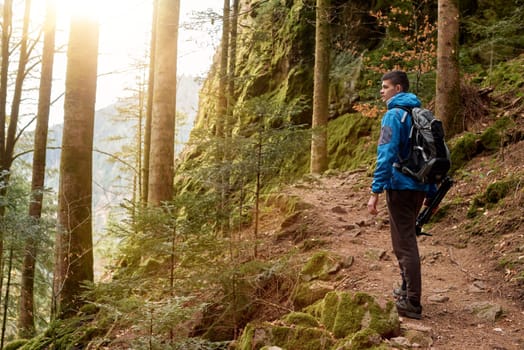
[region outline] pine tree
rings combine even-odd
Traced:
[[[311,148],[311,173],[321,173],[328,169],[327,138],[327,128],[329,101],[329,66],[330,46],[329,23],[329,0],[317,0],[316,17],[315,56],[314,78],[313,111],[312,129],[313,129]]]
[[[94,114],[96,90],[98,52],[98,25],[94,20],[78,16],[71,19],[66,78],[66,86],[64,108],[64,122],[60,166],[60,175],[58,208],[59,230],[56,241],[54,288],[54,312],[57,317],[66,317],[75,313],[84,301],[80,298],[85,280],[93,282],[93,254],[92,231],[92,161]]]
[[[435,112],[442,120],[448,137],[462,131],[461,108],[460,79],[459,64],[458,60],[459,54],[459,9],[457,0],[438,0],[438,34],[437,57],[437,76],[435,106]]]
[[[150,159],[149,166],[148,201],[151,205],[158,206],[163,202],[172,200],[173,192],[174,162],[174,143],[176,107],[176,98],[177,46],[180,4],[180,0],[158,0],[158,16],[155,52],[155,69],[153,100]]]
[[[44,186],[45,172],[47,138],[51,93],[53,69],[55,38],[55,31],[56,19],[55,17],[56,5],[54,0],[47,0],[46,15],[44,27],[44,43],[38,103],[37,122],[35,132],[34,148],[32,174],[32,198],[29,209],[29,216],[37,220],[41,218]],[[19,334],[23,337],[32,336],[34,333],[35,322],[34,321],[34,288],[35,266],[37,254],[36,243],[32,237],[28,237],[25,248],[21,280],[20,305],[19,326]]]

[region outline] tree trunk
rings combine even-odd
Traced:
[[[461,107],[460,76],[458,59],[459,53],[459,9],[457,0],[438,0],[438,35],[437,58],[437,70],[436,89],[435,110],[436,114],[442,121],[448,137],[453,135],[462,131],[463,127],[463,123],[461,119]]]
[[[9,43],[11,34],[12,12],[12,0],[5,0],[3,7],[2,35],[1,50],[0,77],[0,171],[3,171],[2,167],[6,160],[5,151],[5,134],[7,99],[9,59],[10,58]],[[3,279],[4,280],[3,270],[4,232],[0,228],[0,300],[2,300]],[[5,206],[0,203],[0,219],[5,215]],[[6,189],[4,185],[0,190],[1,195],[5,194]],[[3,181],[6,175],[0,173],[0,180]]]
[[[142,179],[143,183],[141,197],[142,205],[147,203],[149,187],[149,171],[150,159],[151,137],[153,102],[154,84],[156,38],[158,11],[158,0],[153,0],[153,13],[152,28],[150,42],[150,51],[149,74],[147,89],[148,93],[147,95],[146,120],[144,130],[144,138],[142,170]]]
[[[221,44],[219,75],[218,95],[217,100],[216,135],[219,139],[225,137],[224,130],[224,125],[226,124],[227,116],[227,100],[228,84],[227,80],[228,72],[228,58],[229,42],[230,20],[230,7],[229,0],[223,0],[223,22]]]
[[[3,6],[2,36],[1,49],[0,84],[0,160],[0,164],[4,164],[6,156],[5,155],[5,132],[7,104],[7,98],[9,65],[10,53],[9,46],[12,28],[12,0],[5,0]],[[3,250],[0,249],[0,260],[1,260]],[[1,248],[1,241],[0,242],[0,247]]]
[[[55,28],[56,20],[55,15],[56,5],[54,0],[47,0],[47,6],[45,23],[44,28],[44,41],[41,78],[40,82],[37,119],[35,132],[31,190],[32,188],[32,198],[29,209],[29,215],[37,221],[41,217],[45,172],[47,138],[52,82],[55,39]],[[37,251],[34,239],[29,236],[25,246],[21,280],[19,326],[19,336],[26,338],[34,335],[34,297],[33,293],[34,287],[35,266]]]
[[[229,53],[229,65],[228,72],[229,70],[228,91],[228,100],[227,104],[229,109],[232,109],[232,102],[234,98],[235,94],[235,75],[236,67],[237,45],[239,13],[239,0],[233,0],[230,26],[231,26],[230,34]],[[226,130],[229,135],[233,126],[233,122],[231,116],[230,116],[226,125]]]
[[[151,139],[149,178],[148,203],[158,207],[162,202],[171,200],[173,193],[175,124],[176,108],[176,98],[177,46],[180,4],[180,0],[159,0],[156,47],[155,54],[155,69]]]
[[[314,77],[313,108],[312,125],[312,136],[310,169],[311,173],[319,174],[327,170],[328,166],[327,133],[328,110],[329,96],[329,57],[330,53],[329,18],[329,0],[317,0],[316,16],[315,54]]]
[[[56,315],[61,318],[71,315],[82,303],[80,297],[83,281],[93,281],[92,208],[92,159],[94,116],[96,89],[98,49],[98,24],[90,19],[75,17],[71,22],[68,52],[64,109],[64,122],[62,148],[61,152],[58,215],[59,228],[56,243],[56,258],[54,287],[55,307]]]
[[[29,56],[28,47],[28,35],[30,22],[31,4],[31,0],[25,0],[25,10],[23,27],[22,32],[22,38],[20,42],[20,52],[17,69],[13,96],[13,100],[12,100],[5,146],[5,161],[3,165],[3,170],[10,170],[15,146],[17,139],[17,129],[19,117],[22,94],[23,83],[26,75],[26,68]]]

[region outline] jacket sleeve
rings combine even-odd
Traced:
[[[394,110],[389,110],[382,119],[381,126],[381,133],[377,148],[377,162],[371,188],[373,193],[380,193],[389,188],[389,184],[391,180],[393,168],[393,163],[398,159],[398,152],[400,145],[400,121]]]
[[[426,195],[426,198],[430,200],[434,198],[438,190],[436,185],[434,184],[430,184],[429,183],[428,188]]]

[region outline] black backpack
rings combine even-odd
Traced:
[[[399,162],[392,165],[403,173],[413,178],[422,183],[435,184],[439,184],[446,176],[451,166],[450,153],[444,139],[444,132],[442,122],[436,118],[430,110],[422,108],[418,108],[396,107],[406,111],[405,112],[400,122],[404,123],[408,115],[412,115],[412,125],[409,137],[409,155],[404,159],[399,155]]]

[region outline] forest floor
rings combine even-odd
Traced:
[[[512,175],[520,179],[524,178],[524,141],[510,145],[497,154],[476,157],[454,178],[455,183],[440,206],[448,209],[437,223],[427,225],[424,229],[434,235],[418,237],[422,265],[423,283],[423,317],[420,321],[401,317],[403,335],[408,330],[416,330],[427,335],[430,344],[425,346],[412,344],[407,346],[435,349],[524,349],[524,291],[516,278],[519,272],[512,269],[512,264],[500,264],[506,256],[524,263],[523,191],[519,188],[508,196],[495,208],[481,212],[475,226],[466,214],[473,198],[484,191],[489,184]],[[262,219],[263,231],[267,236],[266,246],[261,250],[262,254],[279,255],[295,247],[304,247],[304,242],[318,242],[317,250],[329,251],[345,257],[353,257],[352,265],[338,273],[343,275],[334,284],[335,290],[367,292],[383,304],[392,299],[392,289],[398,285],[400,278],[397,262],[392,250],[384,194],[380,198],[379,213],[376,217],[366,213],[371,177],[367,171],[356,171],[310,178],[287,188],[284,194],[300,199],[302,210],[290,218],[277,217],[275,212],[266,213]],[[473,312],[480,307],[484,309],[484,313]],[[306,251],[304,257],[312,255],[312,251]]]

